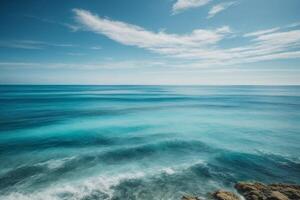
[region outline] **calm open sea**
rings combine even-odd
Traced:
[[[15,200],[94,200],[98,199],[129,200],[139,199],[144,200],[170,199],[179,200],[184,193],[206,197],[207,193],[220,188],[233,189],[233,184],[237,181],[255,180],[265,182],[277,182],[300,183],[300,86],[273,87],[269,86],[0,86],[0,200]]]

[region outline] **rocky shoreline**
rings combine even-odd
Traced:
[[[249,200],[300,200],[300,185],[282,184],[271,184],[267,185],[262,183],[257,182],[251,183],[244,182],[240,182],[235,185],[235,190],[236,188],[237,193],[221,190],[215,192],[211,194],[211,199],[220,200],[244,200],[242,199]],[[181,200],[205,200],[198,197],[187,196],[183,196]]]

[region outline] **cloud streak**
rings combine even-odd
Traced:
[[[262,30],[257,31],[245,34],[244,33],[244,37],[254,37],[267,34],[276,32],[277,31],[281,28],[278,27],[276,27],[274,28]]]
[[[133,25],[118,21],[115,21],[108,19],[101,18],[96,15],[94,15],[88,11],[79,9],[74,9],[77,21],[81,24],[85,26],[87,30],[92,31],[99,34],[104,35],[113,40],[125,45],[136,46],[142,48],[147,49],[153,52],[169,55],[178,53],[177,49],[184,49],[204,47],[215,44],[219,41],[223,39],[230,31],[229,27],[225,26],[219,28],[214,30],[195,29],[192,33],[180,35],[176,34],[168,34],[164,32],[155,32],[149,31],[138,26]]]
[[[175,67],[180,67],[180,63],[175,63],[170,66],[169,67],[170,62],[167,62],[163,60],[158,61],[148,60],[122,60],[120,61],[111,60],[107,61],[94,62],[72,63],[58,63],[52,62],[54,63],[46,62],[13,62],[9,61],[5,62],[0,62],[0,67],[2,70],[4,69],[8,70],[25,68],[26,69],[36,68],[51,69],[59,69],[82,70],[87,70],[108,69],[120,69],[127,68],[125,69],[134,68],[140,68],[140,66],[145,66],[143,67],[154,69],[152,68]]]
[[[216,5],[211,8],[208,14],[207,18],[209,19],[213,17],[219,13],[232,6],[236,4],[236,2],[224,2],[226,3],[221,3]]]
[[[81,28],[75,25],[63,22],[59,22],[49,19],[35,16],[31,15],[24,15],[24,17],[25,17],[37,20],[45,23],[57,25],[65,27],[69,29],[74,32],[78,31]]]
[[[44,49],[48,47],[74,47],[76,46],[72,44],[56,43],[51,43],[42,41],[30,40],[9,40],[7,41],[0,41],[0,47],[11,48],[21,49],[38,50]]]
[[[223,40],[230,40],[234,34],[228,26],[224,26],[216,29],[196,29],[188,34],[172,34],[164,32],[155,32],[147,30],[141,27],[126,23],[109,19],[105,19],[93,14],[86,10],[74,9],[76,20],[85,27],[87,31],[91,31],[109,38],[124,45],[134,46],[148,50],[154,53],[169,57],[176,58],[180,61],[185,60],[190,62],[188,66],[192,67],[215,66],[221,66],[254,62],[277,59],[284,59],[299,58],[300,34],[300,30],[283,30],[279,28],[275,28],[268,30],[261,30],[254,32],[244,34],[236,37],[248,38],[248,44],[244,45],[239,45],[229,48],[224,48],[221,44]]]
[[[172,10],[173,14],[177,14],[186,10],[189,9],[203,6],[209,3],[212,0],[177,0],[173,5]]]

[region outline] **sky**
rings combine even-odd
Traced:
[[[24,1],[14,0],[1,0],[0,13],[0,84],[108,84],[127,85],[134,84],[157,85],[161,84],[182,85],[300,85],[300,0],[161,0],[28,0]]]

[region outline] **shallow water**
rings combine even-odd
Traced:
[[[220,188],[233,189],[233,184],[237,181],[256,180],[268,183],[275,182],[300,183],[300,87],[296,86],[273,87],[268,86],[117,86],[0,86],[0,199],[44,199],[72,199],[77,200],[116,199],[179,199],[185,193],[206,197],[207,193]]]

